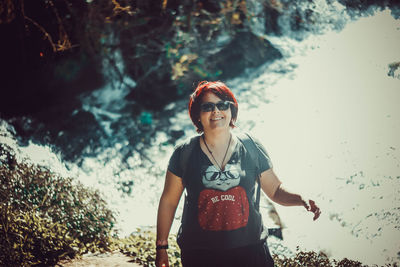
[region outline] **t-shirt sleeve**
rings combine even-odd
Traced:
[[[260,173],[261,173],[271,168],[272,168],[272,163],[270,158],[265,148],[258,139],[253,138],[258,149],[259,156],[258,157],[260,169]]]
[[[182,146],[177,146],[174,151],[169,161],[168,168],[168,170],[177,176],[181,178],[183,177],[183,171],[181,167],[180,161],[180,157],[182,150]]]

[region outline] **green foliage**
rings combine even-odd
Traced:
[[[282,258],[277,255],[273,255],[274,262],[276,267],[312,267],[316,266],[323,267],[358,267],[367,266],[361,264],[361,262],[350,260],[346,258],[338,262],[334,259],[332,262],[328,259],[327,255],[322,252],[317,253],[312,251],[298,251],[296,255],[290,258],[285,258],[287,257]]]
[[[153,232],[148,230],[144,231],[138,229],[136,233],[124,239],[114,239],[115,246],[119,248],[122,253],[132,257],[135,262],[146,267],[154,267],[155,265],[156,249],[155,251],[156,234]],[[273,257],[275,263],[275,267],[313,267],[317,266],[322,267],[366,267],[360,262],[345,258],[339,261],[333,260],[332,261],[322,252],[317,253],[312,251],[300,251],[298,250],[296,255],[290,258],[284,257],[280,257],[274,254]],[[171,235],[168,242],[169,243],[168,256],[169,256],[170,266],[174,266],[178,267],[181,266],[180,255],[180,249],[176,242],[176,236]],[[392,265],[395,267],[398,265]]]
[[[146,267],[155,267],[156,249],[156,245],[155,247],[156,239],[156,234],[153,232],[148,230],[144,231],[138,229],[137,232],[124,239],[113,240],[119,248],[121,252],[127,255],[132,257],[135,262]],[[176,242],[176,237],[171,234],[168,241],[169,245],[168,253],[170,265],[177,267],[181,266],[180,254],[180,250],[178,245]]]
[[[32,211],[24,213],[14,212],[2,207],[0,218],[1,218],[0,231],[3,234],[0,238],[0,264],[7,266],[29,266],[37,264],[44,264],[48,265],[55,264],[59,258],[67,256],[74,257],[77,251],[74,248],[78,247],[77,241],[68,235],[68,230],[66,226],[58,223],[53,223],[49,218],[40,218],[38,214]]]
[[[55,265],[60,259],[76,257],[87,252],[103,252],[118,249],[123,253],[131,257],[138,264],[151,267],[155,266],[156,249],[155,251],[156,234],[150,230],[140,230],[126,238],[120,239],[112,235],[112,231],[115,221],[114,215],[107,207],[105,202],[97,191],[87,189],[71,178],[64,178],[41,166],[18,162],[14,151],[8,146],[0,143],[0,266],[32,266]],[[346,258],[339,261],[331,260],[323,253],[297,251],[296,255],[290,258],[273,255],[276,267],[309,266],[334,267],[366,266],[361,263]],[[171,266],[181,266],[180,255],[180,250],[176,242],[176,237],[172,234],[169,239],[169,246],[168,253]]]
[[[152,114],[148,112],[143,111],[140,115],[140,122],[144,125],[151,125],[153,122]]]
[[[99,192],[91,189],[87,189],[83,185],[71,178],[64,178],[41,166],[17,162],[11,148],[4,144],[0,144],[0,255],[8,255],[0,258],[0,265],[6,265],[7,261],[20,263],[18,265],[48,264],[66,256],[80,255],[86,252],[104,251],[108,250],[111,244],[110,239],[115,221],[114,213],[107,208],[106,202],[102,199]]]

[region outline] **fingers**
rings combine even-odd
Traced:
[[[163,267],[169,267],[169,264],[167,263],[163,263],[161,264],[156,264],[156,266]]]
[[[310,199],[309,202],[312,209],[318,208],[315,203],[316,202]]]
[[[307,202],[303,200],[302,203],[303,201],[303,206],[305,207],[307,211],[310,211],[310,207]]]
[[[318,208],[314,211],[314,215],[313,219],[314,221],[318,219],[321,213],[320,209]]]
[[[310,207],[309,211],[313,212],[314,214],[313,220],[316,221],[314,220],[318,219],[321,213],[321,212],[318,206],[317,206],[313,200],[309,200]]]
[[[158,267],[169,267],[169,263],[167,262],[159,262],[159,263],[155,265]]]
[[[169,267],[168,255],[166,251],[167,250],[157,250],[156,261],[156,266],[159,267]]]

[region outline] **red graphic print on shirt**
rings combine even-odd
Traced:
[[[249,204],[245,190],[241,186],[237,186],[226,191],[223,191],[211,189],[206,189],[201,192],[199,197],[198,208],[199,211],[198,216],[199,224],[203,230],[216,231],[225,231],[238,229],[247,225],[249,214]]]

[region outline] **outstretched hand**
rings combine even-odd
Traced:
[[[319,218],[319,217],[321,213],[320,208],[316,205],[315,201],[314,201],[310,199],[309,201],[308,199],[308,203],[304,201],[304,207],[309,211],[313,213],[314,213],[313,221],[314,219],[314,221]]]
[[[156,267],[169,267],[168,255],[166,250],[162,249],[163,250],[157,250],[156,255]]]

